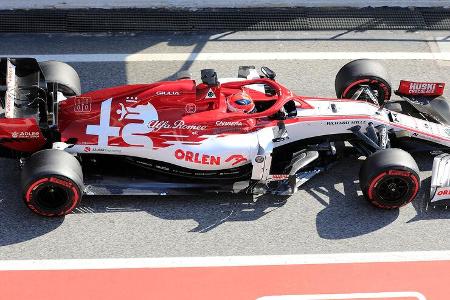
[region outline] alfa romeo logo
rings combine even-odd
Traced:
[[[193,103],[187,103],[185,109],[186,113],[190,113],[191,114],[196,112],[196,105]]]

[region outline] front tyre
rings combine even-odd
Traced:
[[[362,86],[368,86],[377,99],[380,106],[390,99],[391,95],[391,87],[388,73],[383,66],[378,61],[369,59],[360,59],[349,62],[340,69],[335,78],[335,90],[338,98],[350,99]],[[370,99],[363,95],[361,100],[371,102]]]
[[[79,203],[82,197],[83,185],[82,169],[77,159],[65,151],[52,149],[40,151],[32,155],[26,162],[22,170],[22,190],[24,202],[28,208],[38,215],[50,217],[62,216],[71,212]]]
[[[418,166],[410,154],[403,150],[394,148],[381,150],[368,157],[362,164],[359,175],[361,188],[366,199],[375,206],[386,209],[393,209],[398,208],[407,204],[414,200],[420,188],[420,179]]]

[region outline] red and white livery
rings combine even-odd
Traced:
[[[185,74],[177,80],[145,84],[127,85],[81,93],[78,75],[69,65],[59,62],[38,62],[33,59],[3,58],[0,65],[6,76],[2,78],[0,96],[4,114],[0,121],[0,140],[4,155],[20,156],[22,164],[22,185],[25,204],[36,213],[46,216],[57,216],[69,213],[79,202],[83,194],[156,194],[160,195],[213,192],[292,194],[305,182],[326,169],[335,161],[349,152],[368,157],[361,166],[360,181],[362,191],[370,203],[383,208],[396,208],[414,200],[420,187],[420,177],[417,165],[409,153],[418,150],[444,153],[434,159],[432,193],[433,202],[440,202],[450,198],[448,157],[445,153],[450,145],[450,103],[442,97],[444,83],[434,83],[401,81],[397,93],[398,99],[390,99],[393,93],[384,69],[375,61],[359,60],[348,63],[337,73],[335,85],[338,98],[321,98],[297,95],[275,80],[275,72],[263,66],[260,73],[253,67],[240,67],[237,79],[219,79],[213,69],[202,70],[200,84]]]

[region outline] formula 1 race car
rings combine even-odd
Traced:
[[[353,61],[343,66],[336,76],[335,85],[337,99],[299,96],[276,81],[274,72],[266,67],[261,67],[261,74],[252,66],[241,66],[235,79],[219,79],[213,69],[202,70],[199,85],[185,73],[176,80],[147,84],[125,85],[81,94],[79,77],[72,67],[62,62],[53,61],[39,62],[32,58],[3,58],[0,62],[0,97],[3,114],[0,121],[1,156],[20,158],[22,170],[22,190],[25,203],[35,213],[45,216],[60,216],[71,212],[79,203],[83,195],[173,195],[218,192],[288,195],[295,193],[302,184],[324,170],[350,150],[367,157],[360,169],[360,186],[365,197],[376,206],[387,209],[399,208],[416,198],[421,183],[418,166],[412,156],[402,149],[441,152],[434,159],[431,192],[432,203],[445,203],[450,196],[450,156],[444,153],[450,145],[450,103],[442,97],[445,83],[433,83],[401,81],[394,101],[387,73],[378,62],[365,59]]]

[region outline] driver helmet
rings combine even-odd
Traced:
[[[255,105],[251,97],[246,93],[242,91],[229,96],[226,100],[227,104],[228,111],[235,112],[254,113],[256,110]]]

